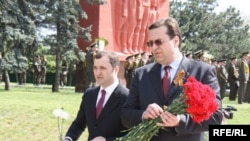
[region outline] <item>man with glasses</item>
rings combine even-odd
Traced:
[[[156,124],[162,127],[157,135],[151,139],[154,141],[163,141],[167,140],[172,141],[204,141],[204,131],[207,131],[210,124],[216,125],[221,124],[223,116],[222,112],[218,81],[217,79],[215,67],[201,61],[196,61],[191,59],[187,59],[181,52],[181,44],[182,40],[180,28],[176,20],[170,17],[168,18],[159,20],[149,26],[149,36],[147,46],[151,48],[151,51],[154,56],[156,62],[146,65],[135,70],[129,95],[122,111],[122,120],[124,125],[129,128],[134,126],[145,120],[154,119],[160,116],[160,117],[163,122]],[[173,81],[181,70],[185,70],[184,83],[189,76],[193,76],[202,83],[210,85],[216,92],[216,96],[219,106],[217,110],[209,119],[198,124],[193,121],[191,116],[187,114],[175,115],[163,110],[163,105],[169,106],[176,97],[181,94],[183,88],[174,84]],[[162,86],[162,79],[165,74],[165,65],[169,69],[167,70],[169,79],[169,89],[164,93],[166,85]]]

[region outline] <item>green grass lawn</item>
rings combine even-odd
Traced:
[[[63,129],[64,134],[75,117],[81,101],[82,93],[74,93],[74,87],[60,88],[60,92],[56,93],[51,93],[51,86],[39,86],[39,87],[31,85],[21,86],[17,86],[16,84],[12,84],[10,91],[5,91],[2,83],[0,86],[0,141],[15,141],[19,140],[24,141],[54,141],[59,140],[58,137],[57,118],[53,114],[53,110],[59,108],[63,107],[65,111],[69,113],[70,117],[64,123]],[[246,104],[238,105],[236,101],[229,101],[227,96],[223,101],[223,106],[230,105],[234,106],[239,110],[234,113],[234,119],[228,120],[228,124],[250,124],[250,104]],[[84,132],[79,140],[83,141],[87,140],[87,132]]]

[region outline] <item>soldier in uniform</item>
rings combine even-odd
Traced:
[[[134,55],[130,55],[132,56],[128,56],[126,59],[125,65],[124,66],[125,72],[124,76],[125,76],[126,83],[126,87],[129,88],[130,88],[131,83],[133,76],[133,69]]]
[[[141,67],[139,65],[139,63],[141,58],[141,54],[139,53],[137,54],[135,54],[134,57],[133,67],[133,71],[137,68]]]
[[[47,62],[46,57],[47,56],[43,55],[41,57],[41,84],[45,84],[46,80],[46,72]]]
[[[247,83],[246,94],[245,92],[244,102],[249,103],[250,103],[250,72],[249,74],[249,78]],[[250,57],[248,61],[249,73],[250,71]]]
[[[2,70],[0,70],[0,84],[2,81],[2,77],[3,79],[2,74]]]
[[[228,75],[228,79],[230,91],[229,96],[229,100],[235,101],[236,99],[237,94],[239,85],[238,76],[239,76],[238,69],[236,66],[237,62],[237,58],[235,57],[231,57],[231,60],[229,64],[228,65],[227,69]]]
[[[19,80],[18,78],[19,82],[19,85],[25,85],[26,83],[27,76],[26,75],[26,70],[27,69],[23,68],[22,69],[18,74]]]
[[[61,86],[63,86],[63,87],[67,85],[67,80],[68,68],[68,64],[65,57],[63,55],[61,58]]]
[[[149,57],[147,63],[145,64],[149,64],[155,62],[155,59],[153,55],[151,54],[147,57]]]
[[[33,66],[32,64],[33,68],[32,70],[33,74],[33,84],[36,85],[40,85],[41,77],[41,63],[40,56],[36,55],[34,61],[33,62]]]
[[[144,51],[141,55],[141,57],[139,63],[139,67],[146,65],[148,60],[148,54],[145,52]]]
[[[196,58],[197,61],[204,61],[204,55],[203,57],[204,54],[202,50],[199,50],[194,53],[194,54]]]
[[[239,81],[240,85],[238,91],[238,104],[242,104],[243,103],[246,91],[247,84],[249,77],[249,68],[248,63],[249,57],[249,53],[248,51],[243,53],[242,52],[242,57],[241,62],[240,60],[238,65],[239,69]]]
[[[1,84],[3,77],[3,73],[1,69],[0,70],[0,84]],[[2,55],[0,51],[0,60],[1,62]]]
[[[192,59],[193,57],[191,52],[187,52],[185,55],[187,58]]]
[[[96,81],[94,75],[93,69],[93,65],[94,57],[97,52],[97,43],[95,42],[89,45],[89,51],[88,49],[86,54],[85,61],[85,67],[86,65],[85,70],[86,68],[85,73],[85,91],[88,88],[94,87],[96,85]]]
[[[221,99],[223,99],[225,95],[227,83],[228,78],[228,74],[225,65],[226,67],[226,60],[222,59],[219,61],[218,68],[217,76],[220,87],[220,91]]]

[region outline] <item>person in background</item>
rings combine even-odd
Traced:
[[[67,85],[67,81],[68,77],[67,79],[68,71],[68,64],[66,59],[63,55],[61,58],[61,86],[63,87]]]
[[[128,93],[128,89],[121,84],[118,79],[119,66],[120,64],[118,57],[114,52],[110,52],[100,51],[94,57],[94,75],[96,80],[99,85],[92,88],[87,89],[84,93],[80,107],[77,116],[70,126],[66,134],[64,141],[76,141],[85,129],[88,129],[88,141],[113,141],[118,137],[122,136],[126,134],[126,132],[121,132],[127,129],[122,125],[120,116],[121,114],[121,109],[127,97]],[[99,105],[102,98],[105,101],[101,104],[103,108],[99,114],[97,113]],[[101,97],[103,92],[106,98]]]
[[[3,79],[3,70],[0,69],[0,85],[2,83]],[[0,54],[0,60],[1,62],[3,52],[1,53]]]
[[[1,69],[0,71],[0,85],[1,83],[3,78],[3,74]],[[1,59],[1,58],[0,57],[0,59]]]
[[[33,85],[40,85],[41,79],[41,60],[39,55],[36,55],[33,61],[33,66],[32,64],[33,69],[32,67],[33,77]]]
[[[204,141],[204,132],[208,130],[210,124],[218,125],[221,124],[223,118],[221,98],[219,92],[219,86],[216,74],[215,68],[208,64],[202,61],[196,61],[191,59],[187,59],[181,52],[181,33],[180,28],[177,22],[174,18],[168,17],[169,18],[160,19],[149,26],[149,35],[147,45],[151,50],[155,58],[156,62],[144,66],[136,69],[128,97],[123,107],[121,116],[123,124],[128,128],[130,128],[146,120],[154,119],[160,117],[163,122],[157,123],[158,126],[162,127],[157,134],[157,135],[152,138],[152,141]],[[202,83],[210,86],[216,93],[216,99],[219,105],[217,110],[209,119],[198,124],[193,121],[192,117],[188,114],[174,115],[171,113],[162,109],[164,105],[168,106],[181,92],[182,87],[174,85],[173,81],[178,73],[183,70],[185,70],[184,83],[189,76],[192,76]],[[170,74],[170,87],[169,89],[165,94],[162,85],[162,79],[165,73],[165,66],[168,66]]]
[[[126,87],[129,88],[130,87],[133,76],[133,69],[134,55],[129,55],[131,56],[126,57],[126,61],[124,67],[125,71],[123,72],[125,72],[124,76],[125,76],[126,83]]]
[[[151,54],[150,53],[148,60],[146,64],[149,64],[155,62],[155,59],[153,55]]]
[[[27,73],[27,71],[24,67],[19,74],[18,72],[19,80],[19,85],[25,85],[26,83],[27,77],[26,71]]]
[[[249,74],[249,78],[247,83],[246,94],[245,92],[244,102],[249,103],[250,103],[250,72]],[[250,57],[248,61],[249,73],[250,71]]]
[[[247,93],[246,91],[248,79],[249,79],[249,68],[248,64],[249,56],[249,52],[247,51],[242,53],[242,58],[239,62],[238,66],[239,70],[239,81],[240,85],[238,89],[238,104],[242,104],[244,101],[245,93]]]
[[[96,85],[96,81],[94,76],[93,67],[94,62],[93,62],[95,54],[97,53],[98,49],[97,43],[95,42],[89,45],[89,51],[88,49],[86,54],[85,61],[85,66],[86,64],[85,70],[86,68],[85,73],[85,77],[86,75],[85,82],[85,90],[89,88],[91,88],[95,86]]]
[[[201,50],[199,50],[195,52],[194,55],[196,60],[199,61],[204,61],[204,52]]]
[[[223,99],[225,95],[226,91],[227,82],[228,78],[228,73],[226,69],[226,61],[225,59],[221,59],[220,61],[219,59],[217,71],[217,76],[219,83],[220,87],[220,91],[221,99]]]
[[[141,57],[139,63],[139,67],[146,65],[149,57],[147,53],[148,52],[143,52],[141,55]]]
[[[139,63],[141,59],[141,55],[142,54],[138,53],[134,55],[133,68],[133,73],[135,69],[140,67]]]
[[[185,55],[187,58],[192,59],[193,59],[193,56],[191,52],[187,52]]]
[[[239,77],[238,68],[236,67],[237,63],[237,59],[234,55],[234,57],[231,57],[231,60],[229,64],[228,65],[227,70],[228,74],[229,90],[230,88],[229,99],[231,101],[235,101],[237,96],[239,84],[238,77]]]
[[[46,83],[46,79],[47,65],[47,60],[45,55],[41,55],[41,84],[45,84]]]

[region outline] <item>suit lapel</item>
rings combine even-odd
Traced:
[[[88,101],[89,106],[91,109],[92,112],[93,110],[91,117],[93,118],[91,119],[96,119],[96,106],[97,102],[96,104],[97,101],[98,93],[100,89],[100,87],[97,87],[97,88],[93,90],[91,94],[92,96],[91,95]]]
[[[97,118],[97,122],[101,121],[105,116],[110,114],[115,107],[116,109],[116,106],[120,104],[120,101],[117,97],[119,96],[120,90],[120,83],[113,92],[107,102],[102,110],[102,111],[98,119]]]
[[[152,83],[151,83],[154,90],[155,90],[156,94],[162,101],[163,103],[165,100],[165,98],[163,93],[164,93],[162,88],[161,71],[161,65],[157,63],[155,63],[152,68],[152,69],[150,68],[148,69],[151,69],[150,74],[149,76]]]

